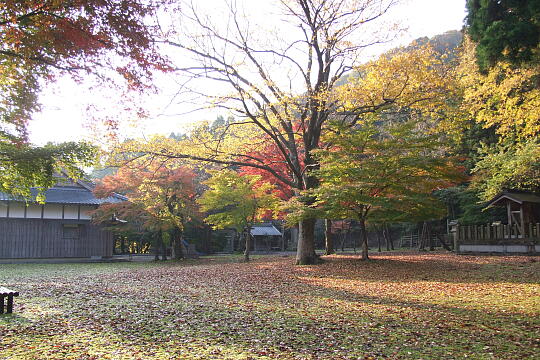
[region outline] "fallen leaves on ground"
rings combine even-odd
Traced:
[[[404,252],[375,255],[371,261],[361,262],[355,256],[335,255],[326,257],[322,266],[294,266],[292,257],[264,257],[247,264],[236,262],[240,257],[218,257],[178,262],[86,264],[1,265],[0,283],[20,291],[14,314],[0,316],[0,359],[354,359],[532,359],[540,356],[540,261],[530,257],[486,257],[458,256],[446,253],[422,253]]]

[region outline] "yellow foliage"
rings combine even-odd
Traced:
[[[467,110],[474,118],[486,128],[493,127],[503,140],[510,137],[519,141],[536,138],[540,133],[540,67],[532,65],[516,68],[507,63],[499,62],[485,75],[481,74],[478,69],[475,56],[475,45],[467,38],[464,43],[459,69],[461,86],[464,90],[463,108]]]
[[[415,48],[383,55],[378,59],[356,68],[358,76],[351,79],[344,85],[336,89],[334,95],[342,106],[342,112],[360,114],[390,107],[395,110],[405,109],[409,112],[416,111],[435,119],[450,119],[454,117],[453,99],[458,95],[455,79],[450,61],[446,57],[439,54],[430,46],[420,46]]]

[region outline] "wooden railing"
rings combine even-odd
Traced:
[[[461,244],[500,244],[504,243],[519,244],[540,244],[540,223],[529,223],[522,226],[515,224],[509,225],[503,224],[469,225],[456,225],[453,230],[455,242]]]
[[[469,225],[455,225],[452,230],[454,237],[454,252],[461,254],[519,254],[536,255],[540,254],[540,223],[530,223],[521,225],[515,224],[511,225],[503,224]]]

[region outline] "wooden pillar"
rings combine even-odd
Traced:
[[[508,239],[511,239],[511,232],[512,220],[511,205],[510,201],[507,201],[506,206],[507,204],[507,208],[508,226],[508,230],[507,235],[508,233]],[[504,239],[504,236],[503,237]]]
[[[456,227],[454,239],[454,252],[458,253],[459,251],[460,232],[461,231],[460,226],[459,224],[456,224]]]
[[[283,222],[282,227],[281,245],[281,251],[285,251],[285,222]]]
[[[520,228],[522,237],[525,238],[525,226],[524,219],[523,208],[523,204],[521,204],[520,207],[520,223],[521,221]]]
[[[6,313],[10,314],[11,313],[13,312],[13,295],[9,294],[7,298],[7,309]]]
[[[512,224],[511,211],[511,203],[508,201],[507,200],[506,206],[507,210],[508,224],[508,225]]]

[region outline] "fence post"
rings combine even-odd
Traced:
[[[455,253],[459,253],[459,249],[460,233],[461,229],[459,224],[456,224],[456,226],[454,238],[454,251]]]

